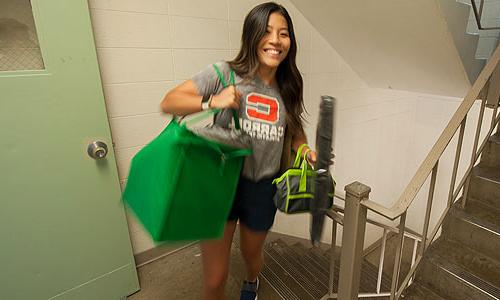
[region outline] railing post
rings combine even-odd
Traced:
[[[477,154],[478,144],[480,136],[483,118],[486,104],[486,100],[482,98],[481,103],[481,105],[479,117],[477,126],[476,131],[472,152],[471,163],[470,165],[471,169],[473,168],[477,158]],[[466,205],[469,187],[472,174],[469,174],[465,183],[462,196],[461,208],[464,209]]]
[[[497,65],[492,74],[489,81],[489,85],[486,99],[488,108],[489,107],[495,107],[496,104],[497,106],[499,101],[500,95],[500,65]]]
[[[367,199],[371,190],[370,187],[358,182],[354,182],[345,187],[346,194],[344,216],[344,225],[342,243],[339,282],[338,299],[346,300],[349,299],[358,299],[359,286],[361,270],[362,257],[366,224],[367,208],[360,204],[362,200]]]

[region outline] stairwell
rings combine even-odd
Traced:
[[[440,238],[431,245],[416,273],[416,279],[414,283],[405,294],[405,299],[500,299],[500,137],[498,133],[490,137],[489,141],[478,165],[474,167],[465,209],[460,208],[460,200],[452,207],[445,220]]]

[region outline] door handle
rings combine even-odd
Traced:
[[[108,148],[106,144],[104,142],[100,141],[94,141],[88,145],[87,152],[90,157],[94,159],[100,159],[105,158],[108,152]]]

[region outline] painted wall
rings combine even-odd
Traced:
[[[137,151],[161,131],[170,118],[160,112],[159,103],[166,92],[207,65],[221,59],[231,59],[238,50],[243,19],[247,12],[260,1],[250,0],[168,0],[135,1],[131,0],[89,0],[110,123],[112,130],[121,182],[126,183],[130,160]],[[306,130],[310,143],[314,144],[319,98],[324,93],[339,99],[335,145],[336,161],[333,171],[340,191],[346,184],[358,180],[372,187],[371,198],[388,206],[395,201],[409,180],[458,105],[460,99],[384,89],[370,88],[289,1],[279,1],[291,12],[298,38],[298,63],[304,79],[308,123]],[[309,219],[307,215],[286,216],[278,213],[273,231],[308,238]],[[154,246],[132,216],[128,217],[134,252],[139,253]],[[409,219],[410,226],[418,227],[418,220],[423,219],[424,211],[418,209]],[[368,228],[366,245],[379,238],[377,230]],[[324,239],[328,243],[330,234],[327,223]]]
[[[316,0],[313,6],[309,0],[291,0],[313,25],[367,83],[372,88],[389,88],[457,97],[462,97],[470,87],[468,78],[440,7],[441,0],[387,0],[383,1],[373,0]],[[463,25],[467,22],[468,7],[457,3],[457,10],[461,9],[464,14]],[[471,38],[468,42],[475,46],[474,42]]]

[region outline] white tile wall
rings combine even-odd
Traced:
[[[228,20],[228,5],[226,0],[197,1],[174,0],[170,0],[169,4],[170,14],[176,16],[186,16],[204,18],[211,18],[224,20]]]
[[[255,6],[266,1],[256,0],[228,0],[227,3],[228,3],[229,19],[229,20],[242,21],[243,21],[247,13]]]
[[[160,106],[159,99],[162,99],[168,90],[174,87],[175,83],[171,81],[159,81],[155,82],[137,82],[118,84],[108,84],[104,85],[104,92],[107,103],[108,116],[111,118],[118,117],[124,117],[149,113],[160,112]]]
[[[151,49],[129,48],[98,48],[98,55],[99,63],[101,68],[102,80],[104,84],[117,83],[129,83],[155,81],[167,81],[174,80],[172,56],[172,49]]]
[[[168,118],[159,112],[159,104],[165,93],[183,80],[187,79],[207,65],[219,60],[233,58],[239,49],[242,23],[246,13],[261,0],[149,0],[145,1],[125,0],[89,0],[109,116],[114,142],[121,183],[125,184],[131,157],[166,126]],[[314,144],[319,98],[324,93],[338,98],[336,121],[335,144],[336,162],[333,168],[339,191],[343,191],[345,185],[356,180],[371,186],[373,199],[389,206],[394,202],[453,111],[457,104],[455,99],[390,90],[372,89],[353,71],[289,1],[280,1],[289,11],[293,19],[299,43],[297,62],[303,75],[305,105],[309,112],[306,130],[310,143]],[[273,230],[306,238],[309,234],[309,219],[307,215],[289,216],[278,214]],[[155,246],[133,217],[129,215],[129,226],[135,254]],[[369,228],[367,232],[367,243],[377,238],[380,232]],[[417,210],[410,218],[422,219]],[[327,228],[324,238],[328,242],[330,234]],[[410,220],[408,224],[418,224]]]
[[[101,9],[122,11],[137,12],[149,13],[154,14],[168,14],[168,2],[164,0],[149,0],[145,1],[129,0],[89,0],[88,2],[90,8],[97,8]]]
[[[173,48],[213,49],[229,49],[229,32],[227,20],[208,19],[200,18],[171,16],[172,26],[172,32]]]
[[[202,69],[209,65],[221,60],[228,60],[231,58],[229,50],[196,49],[174,49],[173,52],[174,61],[175,63],[174,72],[176,80],[185,80],[190,78]]]
[[[142,13],[103,10],[93,9],[92,14],[93,26],[99,28],[95,33],[96,43],[101,47],[119,47],[142,48],[170,48],[169,25],[169,20],[163,15],[146,14]]]
[[[142,149],[142,146],[137,146],[139,147],[121,148],[115,150],[118,170],[120,180],[126,180],[127,178],[130,167],[131,161],[135,154]]]
[[[232,49],[239,50],[241,43],[241,37],[242,33],[243,21],[229,21],[229,27],[230,47]]]
[[[116,149],[135,147],[147,144],[151,140],[160,133],[163,128],[168,124],[169,119],[164,114],[158,113],[153,113],[151,114],[122,117],[110,118],[110,124]]]

